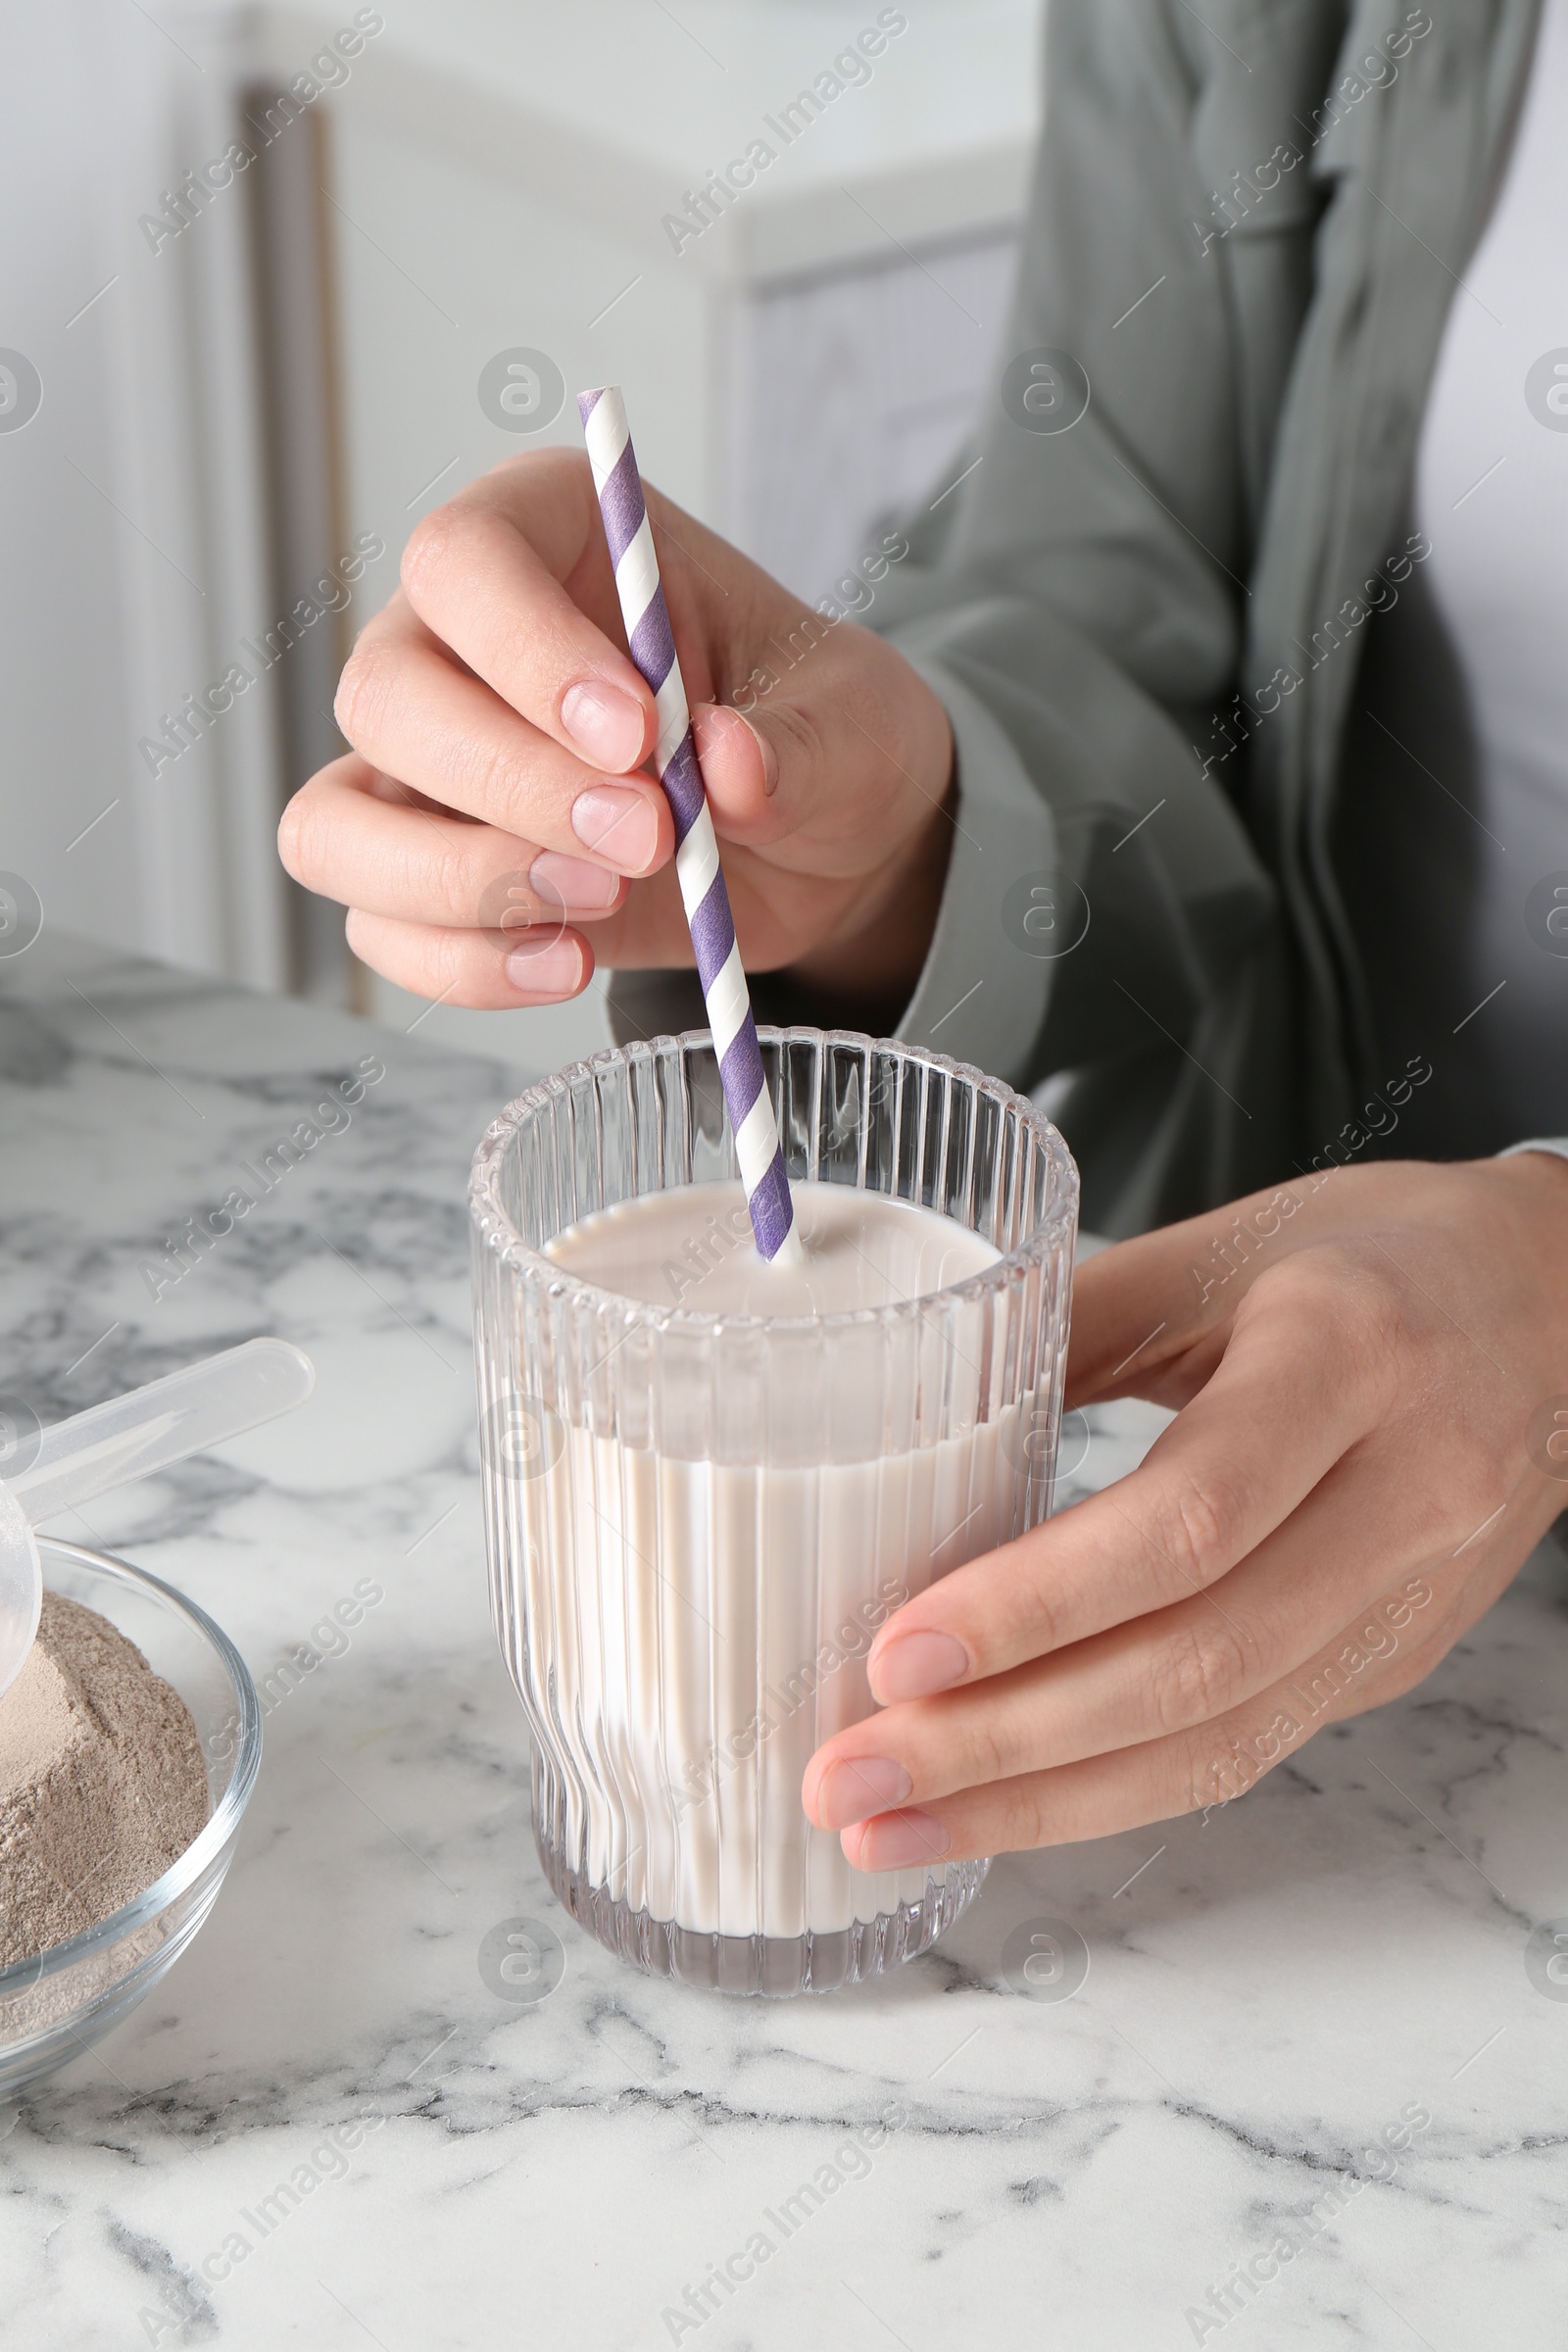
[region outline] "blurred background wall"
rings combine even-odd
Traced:
[[[47,920],[189,966],[339,1003],[541,1069],[602,1041],[597,995],[560,1010],[496,1015],[423,1006],[358,966],[343,948],[341,910],[311,902],[282,876],[271,846],[279,808],[300,780],[342,748],[330,715],[334,679],[355,632],[395,587],[398,553],[417,519],[466,479],[524,447],[578,440],[571,390],[608,379],[624,385],[646,473],[810,599],[879,531],[888,510],[952,481],[1001,336],[1037,118],[1038,0],[391,0],[382,8],[13,0],[5,7],[0,166],[11,225],[0,304],[0,864],[38,891]],[[858,33],[882,22],[884,52],[814,116],[796,102]],[[760,136],[777,158],[726,207],[703,188]]]

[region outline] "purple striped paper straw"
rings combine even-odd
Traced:
[[[655,696],[658,726],[655,766],[674,815],[676,868],[757,1246],[762,1258],[789,1265],[803,1260],[773,1106],[766,1090],[756,1027],[696,752],[693,730],[621,393],[606,386],[577,395],[632,660]]]

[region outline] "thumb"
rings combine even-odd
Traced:
[[[779,788],[780,764],[777,748],[747,716],[730,706],[709,703],[695,706],[691,711],[696,749],[705,788],[717,830],[728,837],[743,840],[774,831],[777,812],[769,808]]]
[[[726,704],[695,705],[691,716],[700,768],[718,835],[737,846],[774,853],[791,837],[808,835],[811,857],[828,856],[830,865],[858,870],[894,853],[909,827],[906,819],[882,822],[901,799],[908,802],[917,818],[941,804],[943,790],[922,791],[896,753],[886,750],[877,731],[854,718],[855,681],[829,671],[824,661],[816,673],[822,699],[808,706],[780,693],[759,708],[755,718]]]
[[[773,854],[770,861],[845,876],[889,868],[925,833],[953,791],[954,756],[951,728],[941,700],[897,650],[866,630],[845,628],[828,640],[808,638],[809,666],[756,701],[752,712],[709,700],[693,708],[693,722],[699,760],[718,832],[740,846]]]

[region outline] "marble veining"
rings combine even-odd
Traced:
[[[936,1951],[889,1979],[818,2001],[732,2003],[642,1980],[584,1939],[543,1886],[527,1826],[527,1737],[487,1626],[476,1478],[463,1187],[473,1141],[528,1072],[46,936],[0,971],[0,1401],[51,1417],[260,1330],[298,1340],[318,1360],[318,1391],[301,1414],[63,1522],[58,1533],[124,1551],[188,1591],[229,1627],[265,1690],[267,1757],[227,1887],[190,1954],[117,2032],[1,2122],[0,2277],[8,2342],[104,2352],[143,2345],[479,2347],[514,2342],[602,2347],[1050,2344],[1066,2352],[1148,2352],[1162,2345],[1463,2348],[1562,2338],[1568,2009],[1526,1969],[1531,1932],[1568,1914],[1563,1830],[1568,1635],[1562,1556],[1550,1544],[1429,1682],[1380,1713],[1329,1731],[1235,1805],[1083,1847],[998,1861],[980,1900]],[[224,1237],[158,1295],[143,1268],[368,1056],[385,1072]],[[1069,1500],[1133,1464],[1163,1417],[1129,1405],[1068,1430]],[[522,1919],[559,1936],[564,1968],[545,1999],[520,2002],[480,1962],[490,1931]],[[1035,1997],[1007,1955],[1042,1923],[1090,1961],[1072,1998]],[[329,1631],[335,1601],[375,1591],[346,1641]]]

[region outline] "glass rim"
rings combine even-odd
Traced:
[[[738,1312],[711,1312],[636,1300],[568,1271],[520,1236],[499,1198],[499,1177],[505,1151],[517,1130],[565,1091],[568,1082],[667,1048],[711,1047],[711,1031],[702,1027],[607,1047],[537,1081],[506,1106],[488,1126],[472,1156],[468,1189],[469,1215],[477,1235],[510,1269],[567,1299],[580,1298],[595,1309],[617,1308],[631,1325],[656,1330],[678,1329],[683,1337],[742,1330],[829,1330],[915,1322],[943,1303],[971,1301],[1014,1286],[1020,1276],[1043,1260],[1077,1215],[1080,1175],[1060,1131],[1029,1097],[974,1066],[921,1047],[858,1031],[758,1023],[758,1039],[763,1047],[801,1042],[822,1047],[841,1045],[894,1054],[905,1060],[963,1081],[1017,1117],[1048,1162],[1052,1181],[1044,1213],[1022,1242],[997,1261],[958,1282],[907,1299],[815,1315],[768,1316]]]
[[[235,1752],[227,1783],[199,1834],[166,1871],[143,1891],[88,1929],[43,1951],[0,1968],[0,2000],[30,1988],[119,1941],[123,1936],[149,1923],[202,1879],[235,1834],[261,1769],[262,1718],[259,1695],[246,1663],[227,1635],[195,1601],[162,1579],[124,1559],[41,1533],[37,1537],[39,1549],[145,1591],[184,1620],[202,1637],[229,1677],[238,1719]]]

